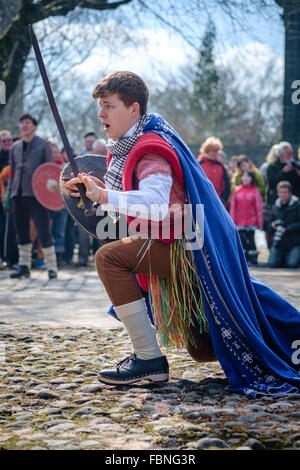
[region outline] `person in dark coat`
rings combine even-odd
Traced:
[[[29,114],[25,114],[19,118],[19,125],[22,138],[13,144],[10,154],[10,177],[4,203],[6,211],[13,204],[18,242],[19,254],[19,266],[18,271],[9,275],[13,278],[30,277],[32,243],[30,237],[30,219],[32,219],[36,228],[40,242],[41,242],[48,269],[49,278],[57,278],[57,265],[53,239],[50,232],[49,214],[47,209],[42,206],[37,200],[33,192],[32,185],[32,177],[36,169],[42,164],[48,162],[53,162],[53,156],[52,147],[50,143],[35,134],[38,122]]]
[[[297,165],[297,161],[293,159],[293,149],[290,143],[286,142],[280,142],[276,149],[276,160],[267,167],[267,184],[268,188],[267,195],[267,203],[269,207],[273,205],[277,198],[277,186],[280,181],[289,181],[292,187],[293,194],[299,198],[300,196],[300,169]]]
[[[274,268],[284,266],[290,268],[297,268],[300,263],[300,199],[292,193],[292,185],[287,181],[281,181],[277,186],[277,190],[278,198],[272,208],[271,213],[271,226],[270,228],[273,234],[272,243],[268,262],[270,267]]]
[[[18,252],[14,219],[13,214],[4,210],[3,203],[5,197],[10,168],[9,161],[9,156],[10,150],[13,144],[13,139],[9,130],[1,130],[0,133],[0,268],[11,267],[18,262]]]

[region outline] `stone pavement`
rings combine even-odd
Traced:
[[[31,279],[16,281],[9,279],[9,271],[0,271],[0,449],[99,449],[103,450],[168,449],[184,450],[213,449],[300,449],[299,395],[277,398],[263,397],[255,400],[230,392],[228,383],[218,362],[200,364],[193,361],[185,351],[172,349],[167,351],[170,368],[170,383],[158,386],[147,382],[118,389],[97,382],[98,369],[114,364],[132,351],[121,324],[106,314],[109,301],[93,267],[85,269],[71,269],[59,271],[59,279],[48,281],[46,272],[33,270]],[[266,283],[300,309],[300,270],[271,270],[265,267],[250,268],[251,275]]]

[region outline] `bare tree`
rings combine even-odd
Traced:
[[[31,47],[28,30],[28,25],[37,23],[50,17],[59,17],[64,16],[71,12],[75,11],[78,6],[81,9],[91,9],[101,11],[112,10],[129,3],[133,0],[121,0],[111,2],[107,0],[83,0],[79,1],[71,0],[58,0],[50,2],[43,0],[36,1],[28,0],[21,0],[13,5],[9,13],[6,9],[7,2],[0,0],[0,11],[6,11],[5,22],[11,15],[12,10],[18,13],[13,17],[8,25],[0,37],[0,80],[4,81],[6,85],[6,96],[7,102],[13,94],[17,87],[19,79],[24,67],[30,51]]]
[[[220,107],[205,107],[206,112],[201,111],[206,104],[210,105],[210,96],[208,96],[208,104],[204,102],[197,115],[195,108],[190,106],[194,96],[194,89],[193,78],[198,65],[189,62],[183,66],[180,74],[166,78],[167,85],[153,92],[151,97],[150,108],[163,115],[189,144],[196,154],[199,150],[200,145],[208,135],[215,135],[219,137],[227,148],[239,148],[241,152],[249,151],[257,163],[262,163],[263,155],[257,155],[256,148],[269,147],[279,139],[282,116],[282,66],[271,58],[260,66],[260,75],[253,66],[242,61],[234,60],[234,64],[230,63],[215,66],[216,72],[222,77],[219,88],[214,91],[223,101]],[[210,114],[207,120],[206,111]],[[201,100],[206,101],[203,95]]]
[[[101,25],[101,19],[98,14],[96,26],[75,21],[83,19],[72,14],[72,22],[61,21],[58,23],[56,18],[47,19],[34,27],[39,39],[44,60],[56,101],[72,146],[79,153],[82,146],[82,136],[89,131],[95,131],[100,137],[101,133],[97,116],[97,104],[92,97],[92,91],[101,76],[109,73],[107,58],[102,66],[96,65],[92,60],[82,68],[82,64],[89,58],[96,56],[95,51],[101,58],[101,50],[113,54],[118,46],[135,48],[138,44],[136,37],[126,28],[112,20]],[[60,144],[56,126],[53,119],[33,51],[31,51],[24,68],[24,109],[31,112],[39,122],[39,131],[45,137]],[[93,16],[90,21],[96,21]],[[90,20],[87,16],[84,20]]]
[[[47,0],[13,0],[8,8],[6,0],[0,0],[0,11],[5,12],[0,19],[5,25],[0,36],[0,80],[5,80],[7,100],[11,97],[17,87],[19,78],[23,70],[31,48],[28,32],[28,25],[38,23],[50,17],[63,17],[72,13],[78,13],[77,21],[80,21],[88,10],[104,12],[113,11],[130,4],[131,12],[128,16],[133,25],[137,25],[137,20],[144,14],[152,16],[155,20],[159,19],[163,23],[174,30],[180,32],[190,44],[194,44],[197,27],[207,21],[207,17],[213,15],[218,11],[225,15],[233,24],[243,24],[245,15],[270,10],[274,4],[274,0],[214,0],[209,3],[205,0],[190,0],[186,3],[179,0],[164,0],[154,5],[143,0],[117,0],[113,1],[105,0],[55,0],[51,2]],[[0,113],[4,108],[0,107]]]

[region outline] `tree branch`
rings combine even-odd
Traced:
[[[53,16],[64,16],[78,7],[85,9],[91,9],[99,11],[106,10],[114,10],[123,5],[128,4],[134,0],[122,0],[111,2],[108,0],[53,0],[41,0],[37,2],[33,2],[33,0],[22,0],[20,10],[0,38],[0,80],[4,81],[6,85],[6,100],[7,102],[18,86],[18,82],[31,48],[31,45],[28,30],[28,25],[33,24]],[[5,107],[0,106],[0,114]]]

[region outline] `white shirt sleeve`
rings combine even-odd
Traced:
[[[170,194],[173,181],[171,176],[162,174],[152,174],[140,181],[138,190],[136,190],[121,192],[107,189],[108,197],[108,203],[101,205],[101,208],[106,211],[114,211],[129,216],[156,221],[162,221],[168,212],[170,200]]]

